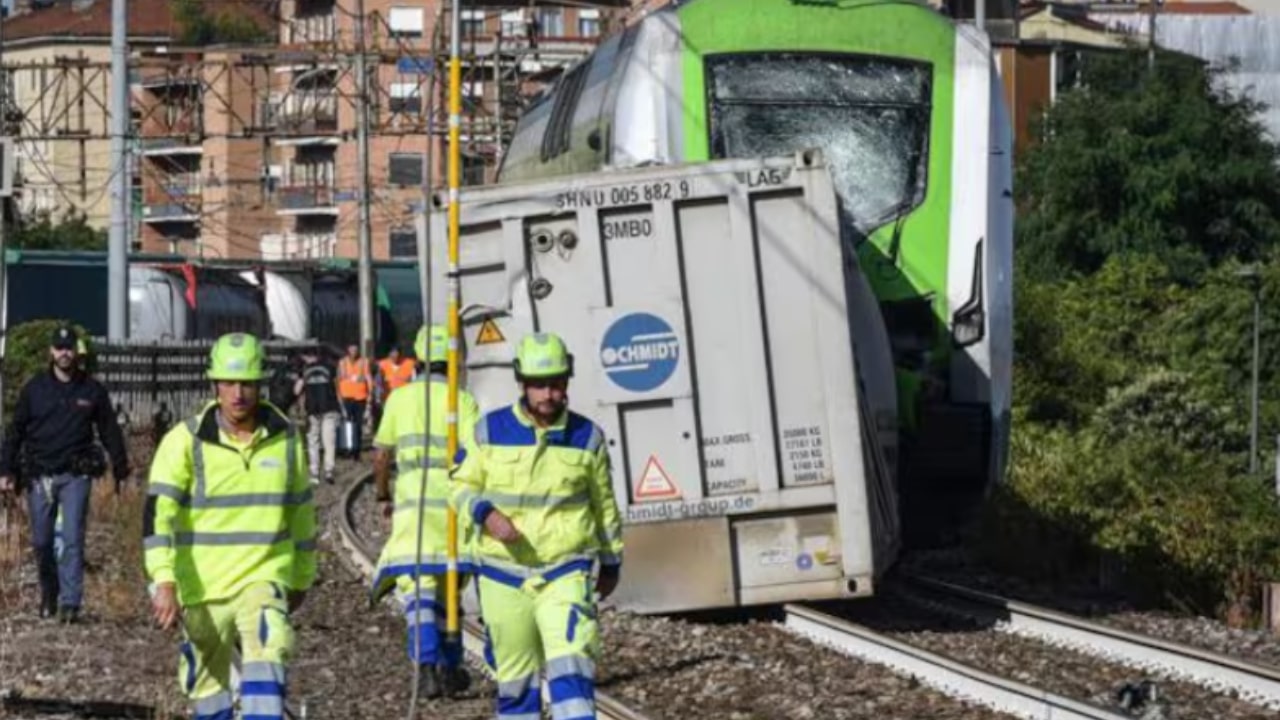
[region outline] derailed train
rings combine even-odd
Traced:
[[[242,263],[192,264],[179,255],[131,256],[129,278],[129,338],[144,341],[209,340],[229,331],[249,331],[265,338],[299,341],[312,339],[335,347],[357,342],[359,338],[357,270],[342,263]],[[77,323],[96,336],[107,335],[107,262],[105,252],[22,251],[8,253],[5,311],[6,328],[40,318],[64,318]],[[420,286],[416,264],[383,261],[375,263],[376,320],[375,339],[379,355],[394,345],[407,350],[421,321]]]
[[[1003,97],[996,56],[985,33],[913,0],[690,0],[654,13],[606,42],[533,103],[522,118],[500,169],[500,183],[541,180],[608,169],[772,156],[820,147],[831,170],[840,202],[840,231],[876,299],[891,348],[898,420],[902,433],[900,482],[908,542],[942,541],[1003,471],[1008,443],[1012,360],[1012,132]],[[636,227],[603,227],[602,233],[628,235]]]
[[[614,600],[630,610],[658,612],[871,594],[903,544],[961,519],[1002,471],[1008,439],[1012,352],[1012,147],[995,56],[985,34],[918,3],[898,0],[692,0],[649,15],[599,47],[528,108],[503,159],[497,187],[462,190],[460,284],[467,385],[484,408],[512,396],[511,341],[532,330],[555,330],[576,349],[574,403],[605,428],[623,520],[629,568]],[[434,237],[446,231],[443,193],[430,220]],[[435,274],[434,307],[443,308],[443,274]]]

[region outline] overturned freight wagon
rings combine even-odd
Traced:
[[[809,151],[789,157],[619,171],[467,190],[461,194],[460,284],[464,355],[463,381],[487,411],[517,397],[512,365],[513,347],[525,333],[546,330],[563,334],[576,356],[570,406],[600,422],[607,432],[617,498],[625,516],[626,561],[617,604],[636,611],[657,612],[870,594],[876,577],[895,559],[899,538],[895,485],[896,411],[892,360],[881,316],[849,243],[843,241],[831,176],[820,153]],[[442,196],[430,218],[432,317],[443,321],[446,296],[446,226]]]

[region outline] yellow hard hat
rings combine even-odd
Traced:
[[[440,325],[424,325],[419,331],[414,346],[415,355],[420,361],[430,363],[447,363],[448,339],[447,329]],[[428,353],[428,336],[430,344]]]
[[[568,351],[563,339],[552,333],[534,333],[523,338],[517,348],[515,366],[517,379],[571,377],[573,373],[573,357]]]
[[[263,378],[264,353],[260,342],[255,336],[245,333],[230,333],[219,338],[212,347],[207,375],[211,380],[234,381],[257,381]]]

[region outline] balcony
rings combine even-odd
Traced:
[[[281,40],[286,44],[315,44],[334,43],[337,38],[337,19],[334,2],[330,0],[297,0],[295,17],[287,18]]]
[[[277,214],[282,216],[323,215],[337,216],[339,212],[336,201],[334,187],[324,185],[299,185],[280,188],[277,193],[278,201]]]
[[[197,155],[203,153],[203,146],[197,135],[193,135],[186,137],[141,137],[138,141],[140,154],[147,157],[182,155]]]
[[[334,134],[338,129],[338,98],[335,92],[299,92],[267,103],[264,112],[268,127],[281,132],[301,136]]]
[[[199,196],[184,200],[171,198],[166,201],[153,204],[145,204],[142,208],[142,222],[147,224],[166,223],[194,223],[199,221],[201,217]]]

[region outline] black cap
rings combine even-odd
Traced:
[[[77,341],[77,335],[74,329],[69,326],[61,326],[53,332],[50,343],[51,347],[58,349],[75,349]]]

